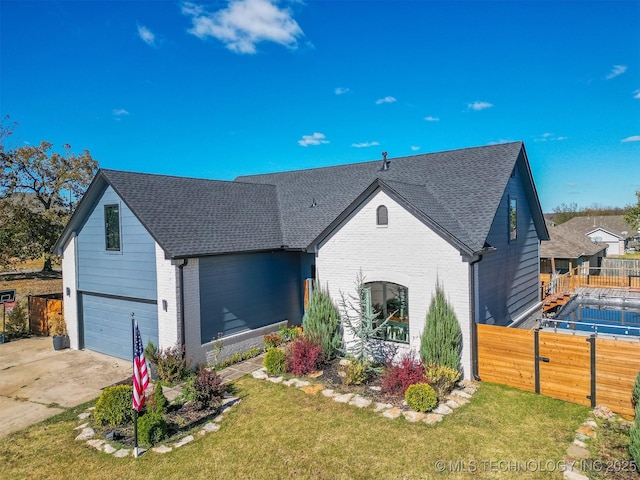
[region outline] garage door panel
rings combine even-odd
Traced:
[[[84,348],[124,359],[132,359],[132,344],[131,313],[134,313],[139,326],[144,345],[150,340],[158,346],[157,309],[157,304],[117,298],[86,294],[82,294],[82,307],[84,334]]]

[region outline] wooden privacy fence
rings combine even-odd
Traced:
[[[640,289],[640,268],[610,267],[597,267],[580,266],[570,269],[567,273],[553,277],[549,274],[540,274],[541,290],[542,299],[544,299],[550,296],[572,291],[577,287],[595,287]]]
[[[640,341],[518,329],[478,324],[478,372],[481,380],[498,383],[587,406],[603,405],[620,414],[634,416],[634,411],[631,402],[631,393],[636,376],[640,369]]]
[[[54,314],[63,315],[63,309],[62,294],[51,294],[47,295],[28,296],[29,325],[31,334],[49,336],[48,314]]]

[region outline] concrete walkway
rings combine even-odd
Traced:
[[[265,354],[263,353],[258,356],[241,362],[226,368],[219,372],[219,374],[223,380],[224,383],[228,383],[245,375],[253,372],[263,367],[263,361]]]
[[[4,419],[0,424],[0,438],[62,412],[66,409],[96,398],[100,395],[102,388],[121,381],[132,375],[132,363],[90,351],[64,350],[56,351],[52,348],[52,337],[34,337],[0,344],[0,410]]]

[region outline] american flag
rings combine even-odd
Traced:
[[[133,364],[133,408],[138,412],[145,406],[145,397],[144,392],[148,386],[149,380],[148,372],[144,354],[143,344],[137,322],[135,322],[134,331]]]

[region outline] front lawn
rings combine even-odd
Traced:
[[[584,407],[489,383],[482,383],[472,402],[433,426],[409,423],[402,419],[390,420],[372,412],[337,403],[320,395],[310,396],[299,390],[258,380],[246,376],[235,382],[236,392],[243,400],[227,414],[218,432],[208,434],[185,446],[166,454],[147,453],[139,458],[115,458],[74,440],[78,414],[87,407],[78,408],[0,440],[0,478],[21,479],[71,478],[84,479],[102,478],[191,479],[201,478],[258,479],[297,478],[332,479],[527,478],[562,478],[561,471],[550,472],[552,463],[561,461],[579,426],[590,412]],[[445,462],[437,465],[445,472],[435,472],[438,459]]]

